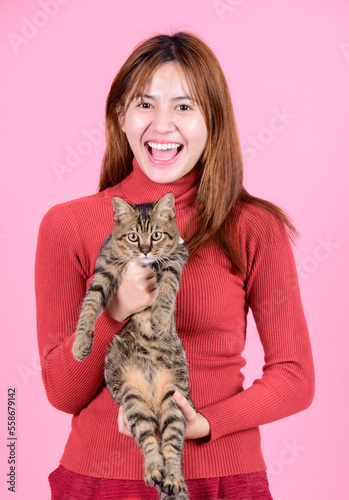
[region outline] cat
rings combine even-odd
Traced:
[[[188,492],[182,472],[182,452],[186,427],[186,420],[172,397],[176,389],[187,398],[193,408],[193,403],[189,395],[188,369],[184,348],[177,334],[174,317],[175,302],[182,270],[188,259],[188,250],[182,245],[176,221],[173,194],[168,192],[158,202],[135,205],[115,196],[112,201],[114,210],[114,229],[103,244],[96,262],[95,275],[87,292],[82,306],[72,351],[75,359],[81,361],[88,355],[92,346],[95,321],[107,304],[120,282],[127,264],[133,260],[146,264],[156,273],[158,284],[158,295],[153,305],[132,315],[120,333],[115,335],[105,360],[105,382],[114,400],[123,407],[133,435],[144,454],[145,483],[149,485],[156,486],[161,500],[174,496],[180,500],[187,500]]]

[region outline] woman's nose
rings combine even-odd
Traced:
[[[162,108],[158,108],[154,114],[153,119],[153,126],[154,130],[160,133],[164,133],[172,131],[175,129],[174,116],[171,110]]]

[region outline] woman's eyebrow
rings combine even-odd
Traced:
[[[196,99],[194,99],[189,96],[183,95],[184,96],[180,96],[172,98],[172,101],[177,102],[175,101],[185,100],[189,100],[193,102],[197,103]],[[144,94],[143,97],[147,99],[154,100],[156,100],[156,97],[152,96],[153,95]]]

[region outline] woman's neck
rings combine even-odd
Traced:
[[[133,157],[133,170],[119,185],[125,196],[126,201],[137,204],[144,203],[151,203],[158,200],[168,192],[172,192],[175,198],[177,208],[188,205],[193,203],[197,191],[199,176],[199,165],[195,166],[190,172],[177,180],[167,184],[157,183],[148,178],[139,165],[136,159]]]

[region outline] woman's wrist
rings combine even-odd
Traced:
[[[111,317],[117,321],[122,322],[126,320],[131,315],[126,311],[121,309],[118,305],[111,301],[108,305],[107,304],[106,310]]]

